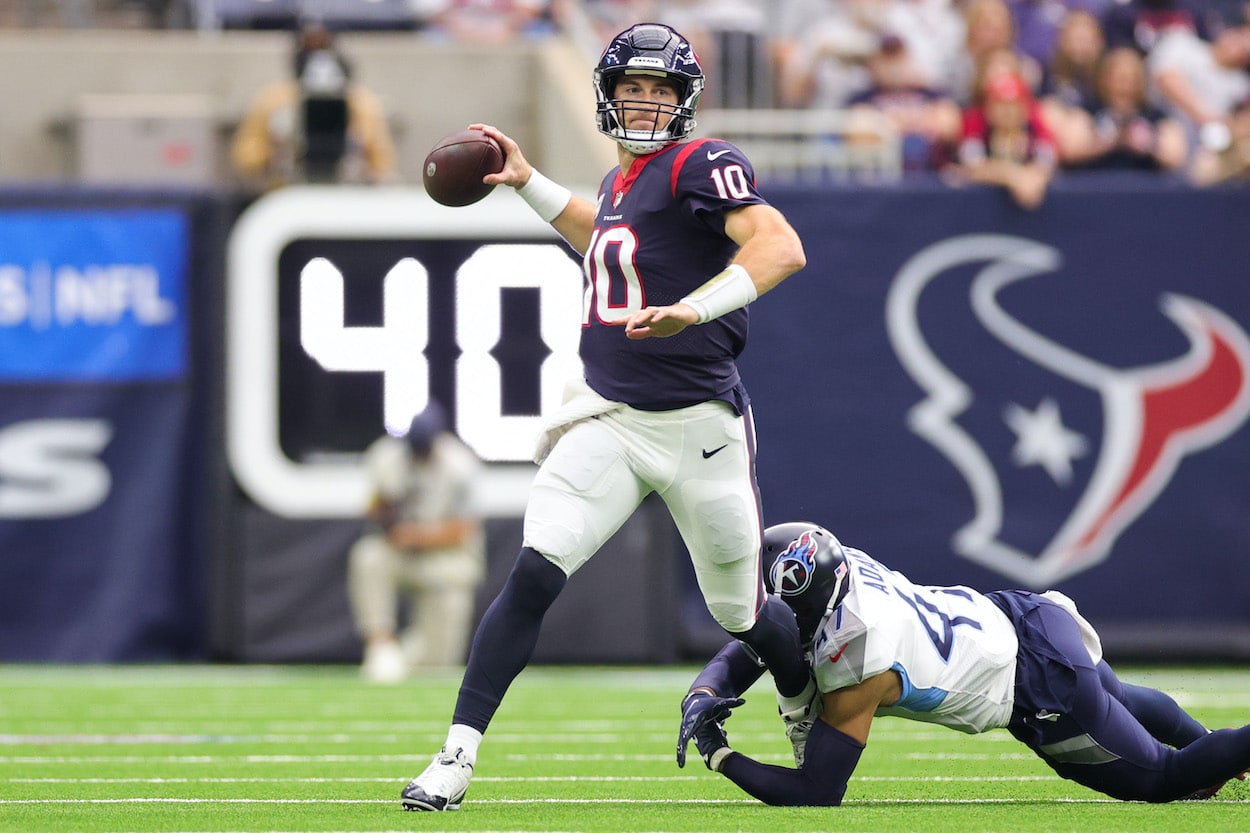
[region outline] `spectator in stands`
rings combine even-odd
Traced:
[[[1120,47],[1108,51],[1100,63],[1097,90],[1099,98],[1090,111],[1089,139],[1085,147],[1064,160],[1067,164],[1087,169],[1116,170],[1179,171],[1189,160],[1189,145],[1184,127],[1176,120],[1149,104],[1147,97],[1146,70],[1141,56],[1132,47]]]
[[[1061,164],[1067,164],[1079,154],[1087,153],[1089,141],[1092,137],[1089,111],[1098,102],[1097,79],[1100,60],[1103,56],[1105,43],[1100,23],[1092,13],[1073,9],[1065,18],[1059,32],[1056,47],[1044,72],[1039,92],[1039,101],[1045,120],[1055,137]]]
[[[884,32],[882,28],[890,0],[791,0],[780,8],[776,47],[779,99],[783,106],[835,110],[844,108],[851,97],[870,86],[865,62],[876,50]]]
[[[1222,150],[1228,143],[1228,119],[1238,103],[1250,93],[1250,24],[1223,29],[1210,44],[1200,39],[1196,33],[1182,29],[1172,30],[1161,37],[1147,59],[1151,83],[1160,96],[1165,108],[1181,119],[1190,133],[1211,150]]]
[[[297,32],[291,77],[269,84],[256,94],[235,134],[231,148],[231,159],[235,172],[247,186],[265,190],[301,182],[373,184],[389,182],[397,178],[394,146],[381,102],[373,92],[351,78],[351,66],[335,47],[331,33],[323,26],[310,23]]]
[[[1193,33],[1205,41],[1210,41],[1221,27],[1221,21],[1210,0],[1129,0],[1111,6],[1102,22],[1108,47],[1131,46],[1144,55],[1149,54],[1162,36],[1169,31],[1179,29]]]
[[[955,184],[965,181],[1003,186],[1019,206],[1030,211],[1040,206],[1056,170],[1057,156],[1054,142],[1024,79],[1015,72],[999,72],[987,78],[982,103],[965,109],[962,139],[958,148],[956,164],[948,169],[948,179]]]
[[[554,32],[551,16],[551,0],[410,0],[412,9],[423,22],[423,32],[465,44],[500,45],[525,38],[544,37]]]
[[[1206,186],[1224,182],[1236,182],[1250,186],[1250,96],[1246,96],[1234,109],[1228,121],[1229,131],[1229,142],[1221,149],[1201,147],[1196,152],[1192,167],[1192,178],[1196,185]]]
[[[474,622],[475,590],[483,578],[485,566],[484,537],[480,522],[469,506],[470,490],[481,466],[476,456],[447,429],[441,407],[433,403],[413,418],[406,437],[383,436],[368,447],[362,460],[374,490],[367,520],[367,530],[349,552],[348,575],[349,598],[356,625],[365,643],[362,675],[371,682],[392,683],[402,681],[416,667],[442,667],[463,663]],[[411,593],[410,623],[401,639],[398,635],[400,593]]]
[[[990,61],[1000,59],[1005,51],[1014,53],[1019,75],[1031,90],[1038,87],[1041,77],[1041,68],[1033,59],[1020,53],[1016,47],[1014,23],[1009,9],[1004,0],[972,0],[965,8],[965,24],[966,28],[964,52],[951,80],[951,90],[956,99],[965,106],[976,103],[981,80],[986,74],[986,68]]]
[[[1040,76],[1031,74],[1029,70],[1037,68],[1015,49],[1009,46],[992,49],[981,55],[972,75],[972,82],[968,91],[968,105],[982,104],[989,79],[1001,73],[1015,74],[1024,80],[1032,94],[1040,83]]]
[[[948,164],[950,150],[959,140],[961,128],[961,110],[952,97],[929,86],[926,77],[911,58],[907,44],[898,36],[888,35],[883,37],[878,49],[866,62],[871,81],[868,89],[852,97],[849,103],[851,122],[846,141],[862,145],[881,141],[880,132],[870,129],[879,113],[885,117],[901,140],[904,172],[936,171]]]
[[[965,23],[960,5],[964,0],[891,0],[883,6],[881,22],[877,28],[882,34],[897,36],[905,45],[910,59],[920,74],[926,86],[950,92],[950,81],[961,59],[964,48]]]
[[[1105,50],[1105,40],[1100,22],[1092,13],[1082,10],[1073,10],[1066,15],[1058,32],[1055,48],[1048,63],[1044,66],[1039,95],[1069,106],[1087,109],[1097,98],[1096,88],[1099,64]]]

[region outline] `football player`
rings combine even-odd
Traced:
[[[826,528],[799,521],[771,527],[764,534],[765,584],[794,610],[819,687],[817,714],[804,743],[795,745],[797,769],[762,764],[730,749],[723,725],[743,693],[763,672],[748,646],[729,642],[699,675],[685,699],[676,757],[683,766],[688,742],[693,739],[706,764],[764,803],[791,806],[840,804],[877,716],[894,716],[935,723],[973,734],[1005,727],[1061,776],[1118,799],[1157,802],[1212,797],[1227,780],[1242,777],[1250,766],[1250,726],[1209,732],[1161,691],[1121,682],[1104,659],[1097,633],[1063,594],[1006,590],[983,594],[963,586],[919,586],[860,551],[842,545]]]
[[[784,216],[758,193],[751,163],[737,147],[722,140],[690,138],[705,77],[689,41],[667,26],[649,23],[633,26],[612,39],[593,72],[599,130],[616,141],[619,166],[605,175],[594,203],[578,197],[535,170],[512,139],[491,125],[471,125],[493,136],[505,153],[505,166],[482,182],[510,186],[583,257],[585,281],[580,353],[585,376],[569,383],[563,407],[548,422],[535,457],[540,464],[525,513],[522,548],[501,592],[484,615],[473,640],[445,745],[425,771],[401,791],[405,809],[439,811],[459,808],[470,781],[480,742],[508,687],[531,658],[544,615],[573,573],[587,561],[653,491],[663,498],[691,555],[700,588],[713,619],[761,658],[774,677],[784,721],[800,725],[815,692],[792,615],[781,601],[764,594],[759,567],[762,522],[755,476],[755,438],[748,397],[735,362],[747,338],[747,305],[806,265],[802,243]]]

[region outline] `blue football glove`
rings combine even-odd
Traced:
[[[712,756],[720,749],[729,747],[723,724],[730,715],[732,710],[746,702],[739,698],[722,698],[698,690],[687,695],[682,704],[682,718],[676,755],[678,767],[684,767],[687,747],[692,738],[705,764],[710,770]]]

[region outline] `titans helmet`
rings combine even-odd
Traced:
[[[599,131],[611,137],[630,153],[641,155],[652,153],[689,136],[696,124],[694,117],[704,84],[704,75],[695,52],[687,39],[668,26],[654,23],[640,23],[617,35],[608,45],[594,70],[593,79],[597,103],[597,123]],[[617,82],[625,75],[645,75],[666,78],[676,84],[678,105],[666,105],[635,103],[625,104],[613,98]],[[670,116],[668,124],[654,130],[627,130],[620,117],[623,107],[655,109]]]
[[[817,627],[825,615],[840,604],[850,589],[849,572],[843,547],[833,534],[817,524],[806,522],[792,522],[768,527],[763,534],[762,561],[764,583],[769,593],[776,594],[795,612],[802,641],[806,644],[812,642]]]

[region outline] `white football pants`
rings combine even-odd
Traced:
[[[710,613],[729,632],[742,632],[754,625],[762,596],[759,557],[761,514],[754,470],[754,434],[749,414],[739,418],[727,403],[712,401],[673,411],[649,412],[620,406],[574,423],[561,434],[534,480],[524,522],[524,543],[544,555],[571,576],[624,524],[647,494],[657,492],[665,502],[692,557],[697,579]]]

